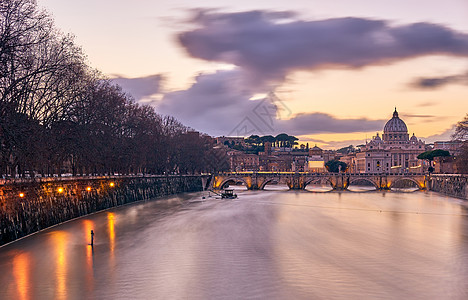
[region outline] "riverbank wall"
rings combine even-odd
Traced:
[[[434,174],[430,176],[429,185],[429,190],[441,193],[449,196],[463,199],[468,201],[468,175],[464,174]]]
[[[0,246],[22,237],[54,225],[82,216],[102,210],[130,203],[180,193],[202,191],[209,176],[204,175],[183,175],[179,176],[152,176],[124,177],[118,176],[71,178],[42,178],[19,180],[0,181]]]

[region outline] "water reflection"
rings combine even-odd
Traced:
[[[315,192],[329,192],[333,190],[333,187],[329,184],[323,184],[311,183],[307,185],[305,189],[306,191]]]
[[[376,187],[367,185],[355,185],[351,184],[353,185],[349,185],[348,190],[352,192],[363,192],[376,191]]]
[[[93,230],[95,226],[94,222],[90,221],[92,220],[85,219],[84,221],[83,219],[84,235],[86,237],[88,237],[88,244],[84,246],[86,246],[86,283],[87,291],[92,291],[94,288],[94,272],[93,268],[94,252],[94,248],[91,244],[91,230]]]
[[[0,249],[0,299],[249,299],[467,299],[468,283],[468,212],[462,203],[450,198],[427,192],[397,193],[392,191],[361,193],[279,191],[241,191],[237,200],[222,200],[217,197],[207,197],[203,201],[193,202],[207,193],[189,194],[117,208],[63,224]],[[91,229],[96,233],[94,247],[89,246]]]
[[[272,183],[268,183],[268,184],[264,186],[264,190],[267,191],[282,191],[289,190],[289,189],[288,185],[284,184]]]
[[[109,241],[111,258],[112,260],[114,259],[115,241],[115,226],[114,222],[115,214],[111,212],[109,212],[108,214],[107,212],[108,227]]]
[[[63,231],[53,231],[50,235],[51,242],[52,242],[55,253],[56,262],[55,263],[55,278],[56,282],[55,299],[67,299],[67,271],[68,267],[67,260],[67,250],[68,242],[69,238],[67,233]]]
[[[82,222],[84,231],[84,236],[85,236],[87,240],[89,245],[91,245],[91,230],[93,230],[94,226],[94,222],[88,219],[84,219]]]
[[[31,299],[29,294],[30,276],[31,263],[29,254],[25,253],[21,253],[16,255],[13,259],[13,276],[14,276],[17,289],[17,293],[18,299],[24,300]]]

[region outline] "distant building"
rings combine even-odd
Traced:
[[[316,145],[314,147],[309,149],[309,153],[305,166],[305,171],[308,172],[319,173],[326,172],[325,164],[326,162],[323,156],[324,151]]]
[[[354,153],[350,153],[350,154],[343,156],[339,159],[341,161],[347,164],[348,167],[347,172],[350,173],[357,173],[356,160],[356,154]]]
[[[458,170],[455,157],[451,156],[447,156],[449,157],[436,157],[435,156],[433,165],[434,169],[434,173],[447,174],[454,174],[458,173]]]
[[[314,147],[309,149],[309,156],[322,156],[323,152],[323,150],[316,145]]]
[[[259,169],[259,156],[255,154],[247,154],[241,151],[234,150],[228,152],[228,155],[230,159],[230,163],[231,171],[235,171],[239,172],[246,171],[258,171]]]
[[[461,152],[462,147],[464,142],[460,141],[437,141],[435,142],[434,143],[433,150],[444,150],[449,151],[450,155],[455,156],[459,155]]]
[[[362,173],[396,173],[421,172],[425,170],[426,166],[424,161],[417,159],[418,155],[426,150],[425,143],[416,137],[414,134],[409,138],[408,130],[404,121],[399,118],[396,107],[392,118],[385,124],[382,139],[378,133],[373,137],[371,141],[361,148],[361,152],[356,153],[355,164],[355,171]]]

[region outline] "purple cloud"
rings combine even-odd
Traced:
[[[301,113],[288,120],[278,120],[278,128],[283,132],[290,132],[298,135],[302,135],[322,133],[347,133],[358,132],[381,131],[384,125],[387,120],[370,120],[365,118],[353,119],[339,119],[329,114],[321,113]]]
[[[296,135],[303,135],[321,133],[338,133],[363,132],[381,130],[386,120],[350,119],[340,119],[328,114],[320,113],[307,113],[299,114],[287,120],[281,120],[277,117],[282,111],[287,110],[287,103],[270,97],[262,99],[250,100],[252,95],[265,92],[265,87],[252,85],[246,82],[243,71],[238,70],[220,71],[210,74],[201,74],[197,76],[194,84],[186,90],[172,92],[166,94],[156,107],[159,112],[172,115],[187,125],[212,135],[232,135],[237,136],[255,134],[277,134],[281,132]]]
[[[461,84],[468,85],[468,71],[467,73],[447,76],[435,77],[418,78],[410,85],[417,88],[426,89],[434,89],[442,87],[451,84]]]
[[[257,102],[248,99],[260,89],[250,86],[245,80],[243,74],[240,70],[231,70],[229,71],[220,71],[210,74],[200,74],[195,78],[195,82],[188,89],[166,93],[161,101],[157,104],[157,110],[162,113],[172,115],[187,125],[207,133],[217,135],[225,135],[232,130],[236,126],[236,122],[240,122],[253,108]]]
[[[112,79],[112,81],[121,86],[123,90],[131,95],[138,101],[160,92],[160,88],[163,78],[161,74],[156,74],[143,77],[135,78],[129,78],[118,76]]]
[[[191,21],[198,28],[181,33],[178,37],[180,43],[192,57],[232,64],[259,75],[264,79],[282,80],[288,72],[301,69],[315,69],[336,66],[348,68],[355,68],[430,54],[441,54],[457,56],[468,56],[468,35],[437,24],[427,23],[418,23],[406,25],[392,26],[388,21],[349,17],[310,21],[296,20],[291,12],[275,13],[264,11],[254,11],[235,13],[218,13],[206,11],[200,11]]]

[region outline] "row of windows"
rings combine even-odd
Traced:
[[[380,167],[380,161],[377,161],[377,167]],[[386,167],[389,167],[389,163],[386,163]],[[371,163],[368,163],[368,167],[372,166],[371,165]]]

